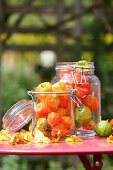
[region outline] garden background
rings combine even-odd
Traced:
[[[102,119],[113,119],[113,16],[113,0],[35,0],[0,0],[0,97],[1,118],[5,113],[13,104],[22,99],[30,99],[26,92],[32,89],[40,83],[46,81],[51,81],[55,74],[55,63],[61,61],[79,61],[82,57],[88,61],[93,61],[95,64],[95,73],[99,78],[101,82],[101,88],[102,96],[101,94],[102,110]],[[17,169],[26,170],[35,170],[39,169],[41,170],[45,169],[52,170],[58,169],[72,170],[75,168],[79,170],[84,169],[78,160],[77,156],[24,156],[0,156],[0,169],[3,170],[19,170]],[[111,170],[113,165],[112,155],[108,156],[104,156],[104,165],[103,169]]]

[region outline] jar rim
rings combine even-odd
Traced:
[[[89,69],[94,70],[95,69],[94,62],[88,62],[89,66],[90,67],[76,66],[77,62],[57,62],[56,64],[56,68],[54,69],[59,70],[72,70],[77,68],[78,70],[79,68],[82,69],[80,68],[85,69]]]
[[[32,96],[30,95],[39,94],[70,94],[72,92],[70,91],[63,91],[59,92],[61,91],[57,92],[37,92],[32,90],[27,92],[28,94],[28,95]],[[70,90],[71,90],[71,89],[70,88]]]

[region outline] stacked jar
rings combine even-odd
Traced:
[[[75,100],[73,97],[73,101],[76,103],[73,106],[74,113],[73,118],[74,116],[74,122],[73,122],[75,129],[75,134],[80,137],[84,137],[93,136],[95,135],[95,130],[96,124],[100,121],[101,117],[101,103],[100,99],[101,97],[100,82],[98,78],[94,73],[95,68],[93,62],[89,62],[87,66],[79,66],[77,62],[62,62],[56,64],[56,75],[52,81],[52,83],[58,82],[62,82],[69,86],[72,89],[76,90]]]

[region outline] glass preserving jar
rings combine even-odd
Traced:
[[[89,62],[87,67],[79,66],[78,67],[77,62],[61,62],[56,64],[56,76],[53,78],[52,83],[52,84],[56,82],[62,82],[64,83],[72,89],[75,89],[76,91],[75,100],[74,110],[74,120],[73,124],[75,125],[75,134],[80,137],[84,137],[93,136],[95,135],[95,129],[96,125],[101,119],[101,97],[100,82],[98,78],[94,73],[95,67],[93,62]],[[82,102],[82,106],[81,104]]]
[[[51,91],[49,88],[48,91],[37,91],[36,88],[32,91],[28,91],[28,93],[32,98],[34,111],[32,119],[32,130],[35,134],[34,128],[38,129],[42,131],[44,135],[51,138],[51,137],[55,137],[59,132],[60,130],[60,135],[61,139],[74,133],[75,128],[73,123],[74,118],[73,117],[74,114],[73,105],[74,102],[69,98],[73,96],[73,91],[72,91],[68,88],[64,88],[60,90],[59,88],[55,87],[54,90]]]

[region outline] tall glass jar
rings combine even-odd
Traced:
[[[101,91],[100,89],[101,87],[99,78],[94,74],[95,67],[93,62],[89,62],[88,65],[88,67],[77,66],[77,63],[75,62],[61,62],[56,64],[56,75],[52,81],[52,83],[58,82],[62,82],[69,86],[73,89],[76,89],[75,104],[73,107],[74,107],[74,114],[75,134],[80,137],[84,137],[93,136],[95,135],[95,129],[96,125],[101,119]]]

